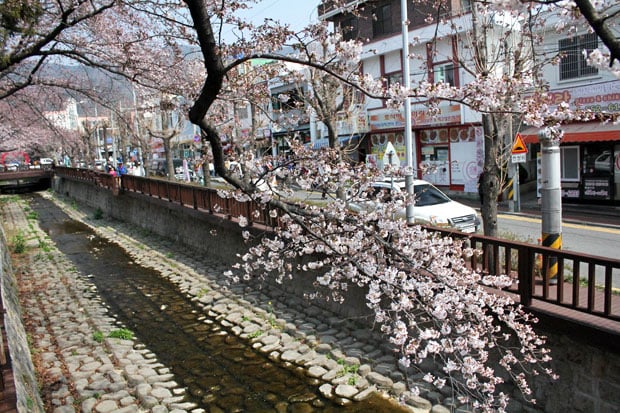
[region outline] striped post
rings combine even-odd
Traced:
[[[514,200],[514,192],[513,181],[513,177],[511,177],[508,181],[505,186],[505,190],[507,191],[507,200],[509,201]]]
[[[553,256],[549,256],[546,260],[546,268],[544,269],[544,273],[551,284],[557,283],[558,269],[558,261],[557,257]],[[562,249],[562,237],[560,233],[542,233],[542,246],[558,249]]]

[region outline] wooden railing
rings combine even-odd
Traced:
[[[529,308],[536,302],[541,302],[593,315],[615,321],[620,321],[620,288],[614,288],[614,283],[620,286],[620,260],[567,251],[536,245],[473,234],[466,234],[453,230],[433,228],[433,230],[446,235],[465,240],[470,243],[471,247],[482,251],[482,256],[470,257],[468,265],[486,274],[507,274],[514,279],[513,285],[506,290],[519,295],[520,303]],[[557,271],[551,272],[555,276],[549,277],[551,263],[557,263]]]
[[[594,256],[530,244],[439,228],[426,227],[430,230],[463,240],[482,252],[481,256],[473,256],[467,264],[484,274],[507,274],[515,280],[508,291],[517,295],[521,304],[527,307],[542,303],[591,315],[615,322],[620,322],[620,289],[613,287],[620,284],[620,260]],[[240,202],[231,198],[221,198],[214,189],[171,181],[124,175],[120,178],[87,169],[56,168],[56,174],[63,177],[87,182],[110,189],[116,193],[127,191],[161,199],[187,207],[232,219],[241,216],[247,217],[250,225],[260,225],[273,228],[279,223],[269,216],[269,210],[254,202]],[[548,263],[557,262],[556,280],[547,277]]]

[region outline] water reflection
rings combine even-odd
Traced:
[[[177,381],[188,388],[188,399],[208,411],[251,412],[403,412],[403,408],[378,397],[344,407],[320,396],[317,382],[306,377],[301,369],[289,368],[273,363],[263,354],[252,349],[247,342],[230,333],[218,323],[204,314],[200,308],[178,291],[175,285],[154,271],[135,264],[125,251],[114,244],[97,236],[84,224],[71,220],[51,202],[39,197],[33,200],[32,206],[39,214],[41,226],[83,274],[88,274],[104,300],[119,320],[135,333],[136,337],[155,353],[160,361],[171,369]]]

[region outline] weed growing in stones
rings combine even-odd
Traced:
[[[45,252],[47,252],[46,253],[51,251],[51,248],[49,244],[44,240],[40,240],[39,243],[39,248]]]
[[[126,329],[122,329],[114,330],[109,333],[107,337],[113,338],[117,338],[126,340],[130,340],[133,338],[133,334],[130,330]]]
[[[268,311],[269,315],[268,316],[268,320],[267,320],[272,327],[276,327],[276,319],[275,317],[273,308],[272,303],[270,300],[268,303]]]
[[[263,334],[263,331],[259,330],[257,330],[252,333],[248,334],[248,338],[251,339],[257,338]]]
[[[94,332],[92,337],[94,341],[98,342],[99,343],[103,342],[104,338],[104,336],[102,332],[101,331],[97,331],[95,332]]]
[[[103,211],[102,209],[98,207],[94,212],[93,215],[93,219],[98,220],[102,219],[103,217]]]
[[[21,231],[16,235],[14,236],[12,240],[13,248],[13,252],[17,254],[21,254],[21,253],[25,252],[26,247],[26,243],[25,238],[22,232]]]

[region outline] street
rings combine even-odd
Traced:
[[[586,223],[580,224],[569,222],[563,222],[562,227],[562,249],[570,251],[611,258],[618,258],[618,251],[617,246],[620,245],[620,228],[616,228],[599,226]],[[541,219],[536,217],[531,217],[519,215],[499,214],[498,219],[500,234],[502,237],[525,242],[536,243],[541,236]]]
[[[585,223],[562,222],[562,250],[610,258],[618,259],[617,247],[620,243],[620,228],[603,226]],[[527,242],[537,242],[541,235],[541,218],[518,215],[500,214],[498,220],[501,237]],[[597,284],[603,284],[605,279],[603,268],[597,265],[595,273]],[[620,275],[616,269],[612,273],[612,286],[620,289]],[[587,274],[588,268],[586,264],[582,262],[580,269],[582,277]],[[571,266],[570,262],[565,265]]]

